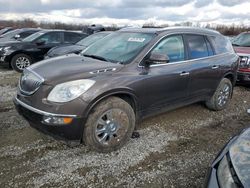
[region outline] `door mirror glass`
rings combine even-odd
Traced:
[[[160,64],[167,63],[169,62],[169,58],[168,55],[154,52],[153,51],[150,55],[149,60],[151,64]]]

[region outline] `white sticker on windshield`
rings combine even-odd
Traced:
[[[141,43],[145,41],[145,38],[136,38],[132,37],[128,39],[128,41],[133,42],[141,42]]]

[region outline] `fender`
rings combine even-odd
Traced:
[[[88,117],[92,109],[101,101],[109,97],[117,95],[126,95],[130,97],[135,105],[135,114],[138,114],[139,108],[138,99],[133,90],[129,88],[114,88],[116,89],[109,90],[102,93],[93,99],[86,109],[86,111],[84,113],[84,117]]]

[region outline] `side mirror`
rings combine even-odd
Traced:
[[[36,43],[39,47],[39,45],[44,45],[46,41],[41,39],[40,39],[36,41]]]
[[[17,34],[14,36],[14,40],[15,38],[16,40],[20,38],[20,36],[21,35]]]
[[[167,63],[169,62],[169,58],[167,54],[153,53],[151,53],[149,59],[150,63],[155,64],[160,64]]]

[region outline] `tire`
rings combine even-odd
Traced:
[[[88,117],[83,134],[83,140],[86,145],[92,150],[100,152],[109,152],[114,151],[120,148],[130,139],[135,128],[135,114],[133,109],[128,103],[121,99],[117,97],[111,97],[101,102],[96,106],[94,108]]]
[[[223,78],[219,84],[215,92],[211,98],[210,100],[206,101],[206,105],[207,107],[208,108],[215,111],[219,111],[225,109],[228,105],[232,96],[233,87],[231,82],[229,79],[225,78]]]
[[[32,61],[31,57],[25,54],[18,54],[14,56],[11,61],[11,66],[15,71],[19,72],[23,72],[24,69],[31,65]]]

